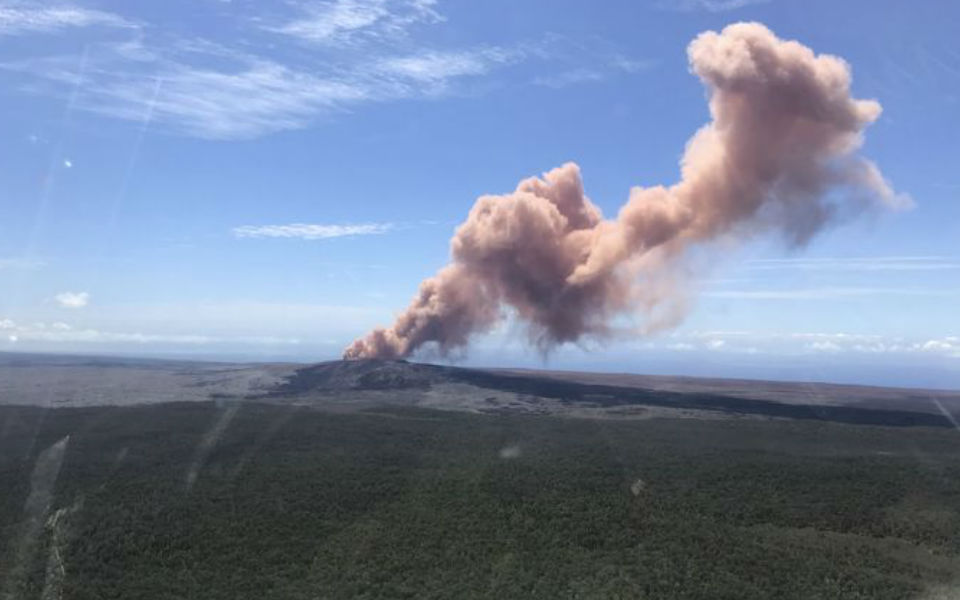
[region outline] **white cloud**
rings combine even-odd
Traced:
[[[456,77],[487,74],[495,65],[509,63],[520,57],[518,53],[495,47],[490,47],[461,52],[439,52],[433,51],[404,56],[386,58],[379,63],[378,70],[386,74],[418,82],[435,82]]]
[[[301,343],[298,338],[278,336],[246,335],[231,336],[170,333],[152,333],[117,331],[106,331],[93,328],[76,328],[64,322],[56,322],[49,325],[39,322],[28,325],[19,325],[8,319],[1,319],[0,330],[8,331],[7,336],[9,341],[62,343],[107,344],[174,344],[191,345],[224,344],[277,345],[295,345]]]
[[[831,341],[818,341],[809,343],[806,346],[807,349],[818,352],[835,353],[842,351],[842,348],[837,344]]]
[[[341,34],[346,34],[369,28],[389,14],[383,1],[339,0],[334,2],[322,4],[311,10],[309,15],[277,27],[267,27],[268,30],[289,35],[316,42],[329,40]]]
[[[663,0],[658,5],[663,9],[690,12],[701,10],[711,12],[723,12],[737,9],[754,4],[763,4],[770,0]]]
[[[101,44],[88,60],[90,64],[81,78],[77,72],[76,57],[55,56],[0,63],[0,69],[29,78],[41,77],[47,84],[38,88],[49,93],[69,94],[81,84],[84,92],[76,97],[75,108],[109,117],[143,123],[149,114],[150,122],[186,135],[208,139],[246,139],[273,132],[303,128],[323,116],[345,111],[362,104],[418,98],[433,98],[456,91],[455,85],[466,78],[480,77],[524,57],[524,53],[490,46],[459,50],[396,54],[387,52],[337,54],[320,62],[301,66],[237,52],[218,45],[194,42],[159,53],[131,43]]]
[[[410,27],[419,23],[439,22],[443,18],[434,8],[436,0],[396,0],[392,2],[385,0],[333,0],[325,2],[298,2],[299,16],[281,25],[269,25],[263,28],[269,31],[294,37],[307,42],[326,44],[348,42],[357,37],[372,39],[390,38],[405,35]]]
[[[108,307],[92,305],[82,313],[82,322],[64,318],[64,313],[38,307],[25,313],[0,315],[0,340],[16,336],[25,350],[53,352],[78,350],[119,352],[164,350],[210,352],[282,351],[316,358],[318,350],[331,358],[360,331],[366,330],[390,317],[390,311],[379,302],[366,306],[359,297],[353,305],[280,304],[241,302],[170,304],[116,304]]]
[[[434,0],[332,0],[324,2],[290,1],[280,5],[294,8],[294,14],[278,22],[275,16],[243,13],[251,3],[215,24],[223,31],[244,30],[250,41],[239,42],[237,36],[227,38],[184,36],[168,28],[138,26],[133,36],[123,30],[86,48],[82,61],[74,54],[63,55],[39,50],[29,57],[11,58],[0,63],[10,88],[68,99],[72,109],[139,123],[189,136],[215,140],[248,139],[275,132],[298,129],[367,104],[413,99],[434,99],[478,89],[469,84],[523,61],[538,61],[538,70],[560,73],[555,84],[573,83],[575,79],[592,80],[617,72],[634,73],[649,63],[625,58],[608,49],[555,36],[503,46],[478,44],[468,47],[432,47],[414,42],[410,35],[415,25],[443,22]],[[121,18],[93,11],[87,20],[127,24]],[[549,85],[549,78],[538,82]]]
[[[862,353],[883,353],[897,351],[903,351],[908,352],[913,351],[908,347],[902,347],[898,345],[894,345],[892,346],[883,342],[873,342],[875,343],[863,344],[855,344],[846,349]]]
[[[395,227],[393,223],[368,223],[349,225],[309,224],[271,225],[254,226],[250,225],[237,227],[232,230],[234,235],[239,238],[296,238],[310,240],[324,239],[340,237],[366,235],[379,235],[389,231]]]
[[[22,330],[15,335],[20,341],[29,342],[82,343],[99,344],[165,344],[200,345],[233,343],[238,344],[271,345],[296,345],[300,343],[300,339],[269,336],[241,336],[233,337],[179,334],[104,331],[93,329],[64,329],[53,330],[42,328]]]
[[[960,344],[950,341],[949,337],[944,339],[936,339],[928,340],[920,346],[920,349],[927,352],[960,352]]]
[[[29,33],[51,33],[64,29],[97,26],[120,28],[135,27],[133,23],[113,13],[67,5],[47,6],[34,2],[2,2],[0,6],[0,35],[19,35]]]
[[[700,341],[706,349],[737,353],[764,353],[776,355],[792,355],[810,353],[824,353],[828,354],[851,353],[877,354],[882,353],[907,355],[920,353],[951,358],[960,358],[960,340],[955,336],[947,336],[927,340],[907,339],[903,337],[872,334],[837,332],[785,332],[715,331],[695,331],[673,334],[670,339]],[[695,346],[682,341],[667,345],[667,349],[676,349],[675,346]]]
[[[311,122],[318,114],[370,99],[373,91],[355,82],[319,77],[266,60],[260,60],[231,71],[217,70],[181,64],[168,64],[153,78],[103,75],[100,84],[84,95],[88,99],[80,107],[108,116],[141,122],[149,113],[153,121],[169,125],[177,131],[206,139],[236,139],[254,137],[263,133],[299,128]]]
[[[90,297],[89,293],[85,292],[64,292],[56,295],[54,298],[61,307],[68,308],[82,308],[88,305]]]
[[[858,342],[870,342],[882,339],[882,336],[875,334],[858,334],[839,332],[834,333],[812,332],[797,332],[786,334],[774,334],[774,336],[794,340],[823,340],[843,342],[847,343]]]

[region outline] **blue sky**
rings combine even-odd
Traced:
[[[573,160],[581,166],[588,194],[609,215],[614,215],[633,185],[673,184],[685,142],[709,117],[701,83],[687,70],[685,47],[700,32],[744,20],[762,21],[779,35],[847,59],[853,70],[855,96],[880,100],[885,112],[868,130],[862,154],[876,161],[897,190],[913,197],[912,211],[876,215],[830,228],[803,251],[790,251],[775,239],[710,252],[689,317],[678,329],[653,337],[561,348],[546,363],[557,367],[960,387],[960,141],[960,46],[955,36],[960,6],[953,2],[680,0],[640,2],[377,0],[9,2],[0,5],[0,335],[0,350],[177,355],[313,360],[336,357],[346,344],[406,306],[419,281],[447,262],[450,233],[480,194],[509,192],[519,180]],[[463,360],[469,364],[543,364],[514,325],[477,339]]]

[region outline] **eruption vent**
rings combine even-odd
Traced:
[[[836,56],[818,55],[795,41],[782,41],[760,23],[740,23],[699,35],[687,48],[691,69],[707,87],[711,120],[688,141],[681,163],[682,180],[670,187],[633,188],[616,219],[606,219],[584,193],[579,167],[573,162],[521,182],[512,194],[481,196],[451,240],[452,261],[423,283],[412,302],[389,329],[379,328],[352,343],[344,352],[344,358],[401,358],[432,342],[442,354],[467,344],[471,335],[494,327],[507,306],[527,325],[531,340],[542,349],[588,337],[603,338],[612,333],[610,322],[616,315],[639,312],[647,315],[645,330],[674,325],[685,313],[681,262],[691,248],[714,241],[739,239],[765,232],[777,232],[793,245],[803,245],[836,215],[877,203],[896,207],[909,203],[909,199],[895,195],[873,163],[857,155],[863,131],[882,111],[877,101],[852,99],[848,64]]]

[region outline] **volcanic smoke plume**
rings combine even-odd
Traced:
[[[711,120],[688,141],[681,163],[681,180],[670,187],[633,188],[616,219],[606,219],[584,193],[579,167],[572,162],[519,184],[513,194],[481,196],[451,240],[452,261],[423,283],[412,302],[389,329],[379,328],[352,343],[344,352],[344,358],[401,358],[432,342],[442,354],[466,345],[472,334],[492,329],[508,307],[528,328],[531,341],[542,349],[587,337],[602,338],[612,333],[611,319],[621,314],[647,314],[647,329],[672,325],[683,315],[682,261],[692,248],[720,240],[729,241],[767,232],[779,233],[792,245],[803,245],[833,217],[875,203],[900,206],[910,201],[894,194],[875,165],[856,154],[862,143],[862,132],[882,112],[879,103],[850,97],[850,69],[840,57],[818,55],[795,41],[782,41],[760,23],[741,23],[701,34],[687,47],[691,69],[707,87]]]

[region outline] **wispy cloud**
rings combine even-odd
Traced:
[[[254,137],[263,133],[298,128],[308,123],[320,113],[372,98],[370,90],[347,80],[328,79],[296,71],[275,62],[259,60],[233,71],[222,71],[180,64],[171,64],[161,68],[154,78],[125,78],[113,81],[110,75],[101,78],[104,86],[87,93],[83,107],[94,112],[140,121],[153,98],[153,120],[172,126],[176,131],[210,139],[230,139]],[[161,88],[157,91],[157,80],[161,81]]]
[[[411,55],[385,58],[375,67],[376,71],[391,76],[418,82],[434,82],[455,77],[487,74],[494,66],[512,63],[523,56],[519,50],[508,50],[497,47],[483,47],[467,51],[455,52],[442,52],[430,51]]]
[[[232,230],[234,235],[239,238],[291,238],[309,240],[314,240],[340,237],[383,234],[396,227],[391,223],[367,223],[365,224],[348,224],[344,225],[330,224],[307,224],[265,225],[257,226],[249,225],[237,227]]]
[[[90,294],[86,292],[64,292],[56,295],[54,299],[61,307],[74,309],[86,307],[89,303],[90,298]]]
[[[242,29],[249,38],[201,38],[143,24],[132,34],[119,31],[87,46],[83,60],[35,46],[32,54],[2,60],[0,70],[13,89],[70,99],[71,108],[140,124],[149,116],[152,128],[200,138],[217,140],[248,139],[280,131],[304,128],[320,120],[356,110],[363,105],[417,99],[437,99],[478,89],[475,80],[490,78],[519,63],[537,61],[539,71],[556,73],[535,83],[558,86],[594,81],[614,73],[634,73],[648,63],[623,57],[600,40],[581,44],[555,35],[503,45],[480,44],[440,47],[415,42],[412,35],[414,26],[444,22],[434,0],[334,0],[319,2],[292,0],[279,6],[291,7],[292,13],[284,16],[245,13],[246,8],[237,8],[241,14],[215,17],[234,20],[218,24],[223,31]],[[61,28],[57,23],[129,25],[123,17],[86,9],[32,8],[33,30]],[[9,30],[31,21],[20,13],[8,12]]]
[[[382,39],[405,35],[408,29],[415,24],[441,21],[442,17],[435,9],[436,0],[401,0],[391,2],[387,0],[333,0],[326,2],[300,2],[295,5],[299,14],[291,20],[279,25],[265,25],[265,30],[294,37],[312,43],[327,44],[349,42],[358,37],[370,39]]]
[[[50,33],[69,28],[76,28],[96,26],[128,28],[136,26],[130,21],[114,13],[68,5],[51,6],[33,2],[1,2],[0,7],[0,35],[20,35],[28,33]]]
[[[661,9],[689,12],[695,11],[724,12],[739,9],[751,5],[768,3],[771,0],[662,0],[658,5]]]
[[[615,54],[611,56],[599,56],[589,66],[581,66],[554,72],[550,72],[537,76],[533,80],[533,84],[557,89],[575,85],[604,81],[617,74],[632,74],[654,68],[658,63],[653,60],[640,60],[630,59]]]
[[[752,270],[782,270],[786,269],[820,271],[936,271],[960,269],[960,257],[934,256],[890,256],[882,257],[807,258],[760,259],[748,261],[745,268]]]
[[[605,78],[605,73],[599,69],[582,67],[557,73],[538,76],[534,78],[533,84],[554,88],[562,88],[572,85],[600,81]]]
[[[76,70],[76,57],[46,57],[1,63],[0,69],[32,78],[38,75],[49,85],[40,88],[53,93],[66,93],[82,83],[83,91],[77,95],[74,107],[107,116],[141,123],[149,113],[153,123],[182,134],[209,139],[244,139],[278,131],[303,128],[323,116],[347,111],[359,105],[415,98],[432,98],[455,91],[455,85],[467,78],[479,77],[523,59],[523,53],[494,47],[357,57],[342,57],[321,67],[308,69],[241,53],[235,53],[218,46],[192,44],[186,53],[182,47],[159,54],[134,42],[102,44],[91,54],[82,81]]]

